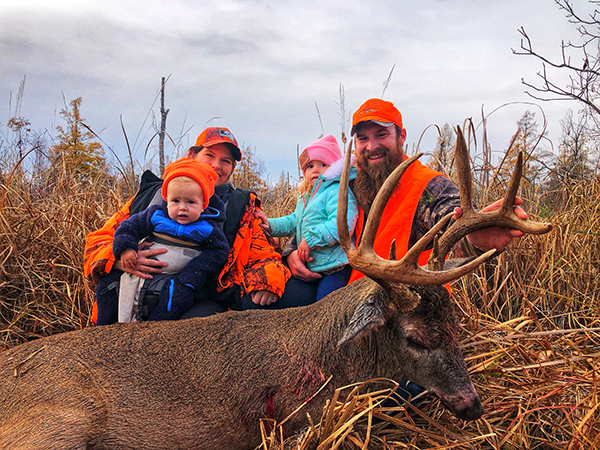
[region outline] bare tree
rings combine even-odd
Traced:
[[[560,147],[560,153],[557,159],[557,172],[561,180],[565,183],[571,184],[580,181],[590,181],[594,176],[593,163],[591,157],[592,149],[588,129],[587,118],[585,114],[579,113],[577,118],[573,118],[573,111],[569,110],[561,121],[562,133],[562,137]]]
[[[161,77],[161,91],[160,89],[161,102],[160,110],[161,114],[161,122],[159,136],[159,165],[161,177],[164,173],[165,166],[164,149],[164,140],[166,128],[166,122],[167,116],[170,110],[165,108],[164,95],[165,97],[165,77]]]
[[[596,172],[593,161],[596,159],[594,154],[595,146],[594,139],[589,131],[588,114],[581,110],[575,118],[573,110],[568,110],[564,117],[560,122],[562,130],[561,141],[558,155],[553,155],[551,162],[552,169],[549,173],[546,181],[543,186],[546,202],[553,208],[567,208],[569,203],[573,198],[573,190],[583,183],[588,183],[592,181]]]
[[[531,39],[522,26],[518,31],[522,36],[519,50],[512,50],[515,55],[533,56],[542,62],[542,69],[538,74],[538,84],[527,82],[522,78],[522,83],[530,89],[525,92],[535,99],[543,101],[560,100],[575,100],[582,103],[600,117],[600,0],[590,0],[589,2],[594,8],[593,12],[585,16],[576,12],[572,0],[554,0],[561,10],[565,10],[568,21],[575,26],[580,36],[580,42],[561,41],[561,59],[553,60],[539,53],[535,50]],[[564,86],[557,80],[557,76],[549,72],[552,68],[568,74],[568,82]],[[580,55],[580,59],[572,59],[570,55],[575,53]]]

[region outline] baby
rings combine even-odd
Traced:
[[[137,251],[140,240],[152,235],[161,237],[172,242],[186,245],[198,249],[198,256],[185,261],[185,265],[179,271],[177,267],[167,267],[172,275],[165,283],[160,293],[158,304],[149,315],[149,320],[176,320],[194,304],[194,294],[203,287],[208,274],[217,273],[226,261],[229,251],[229,245],[218,222],[224,220],[224,206],[218,196],[213,196],[215,180],[219,177],[208,164],[199,162],[189,158],[184,158],[168,165],[165,170],[162,191],[164,202],[158,205],[154,205],[122,222],[116,231],[113,246],[113,253],[125,269],[133,269],[136,265],[138,255]],[[98,325],[115,322],[115,309],[119,305],[113,305],[110,299],[102,297],[102,288],[109,280],[103,283],[104,278],[110,278],[113,272],[99,281],[97,290],[98,318]],[[119,298],[119,303],[133,304],[129,299]],[[212,206],[208,206],[209,199]]]

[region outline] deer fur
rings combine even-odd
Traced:
[[[308,307],[267,311],[228,312],[209,317],[169,322],[118,324],[59,334],[23,344],[0,354],[0,448],[7,450],[122,449],[253,449],[260,443],[259,418],[271,417],[280,422],[313,395],[331,374],[333,380],[303,409],[316,419],[320,419],[325,402],[336,388],[377,377],[413,380],[434,392],[458,417],[476,420],[484,411],[471,381],[456,341],[459,328],[447,291],[441,287],[412,287],[403,294],[423,299],[413,311],[402,313],[397,299],[371,279],[364,278]],[[292,434],[306,425],[304,411],[285,422],[285,432]]]

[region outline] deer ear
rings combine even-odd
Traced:
[[[371,299],[361,303],[356,309],[353,316],[348,325],[342,337],[336,345],[341,346],[349,342],[362,337],[377,329],[385,324],[390,314],[385,306]]]

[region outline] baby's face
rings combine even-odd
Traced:
[[[204,198],[202,190],[199,184],[193,180],[189,180],[186,182],[179,182],[175,178],[169,182],[167,189],[167,208],[169,217],[178,223],[183,225],[195,222],[200,216],[204,210]]]

